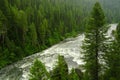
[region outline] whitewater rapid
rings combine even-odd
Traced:
[[[32,55],[27,57],[22,60],[15,63],[0,70],[0,80],[28,80],[29,78],[29,69],[33,63],[35,59],[38,59],[42,61],[45,65],[48,71],[53,69],[52,68],[54,67],[57,60],[58,55],[62,55],[64,56],[69,68],[69,69],[74,68],[76,68],[83,64],[84,64],[84,63],[81,58],[82,58],[81,49],[82,44],[85,37],[85,35],[84,34],[80,34],[80,35],[77,36],[79,37],[71,38],[67,39],[47,49],[43,51]],[[112,35],[112,31],[116,29],[117,24],[112,24],[108,25],[110,26],[106,34],[107,34],[108,38],[109,37]]]

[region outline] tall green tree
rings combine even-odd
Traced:
[[[21,38],[19,38],[21,41],[23,46],[25,44],[26,40],[26,34],[28,30],[27,21],[27,16],[24,11],[20,10],[18,16],[19,16],[18,19],[18,23],[19,33],[19,37]]]
[[[46,35],[48,28],[47,30],[48,26],[48,22],[47,19],[44,19],[40,26],[39,27],[39,33],[41,34],[39,34],[42,46],[43,45],[45,45],[45,41]]]
[[[63,56],[59,56],[58,58],[58,62],[54,69],[53,69],[51,77],[51,80],[68,80],[68,67],[66,62]]]
[[[0,8],[3,12],[4,16],[5,15],[8,19],[10,15],[10,3],[9,5],[8,0],[0,0]]]
[[[82,80],[80,79],[79,78],[79,77],[77,73],[76,74],[75,69],[72,69],[70,74],[69,75],[69,80]]]
[[[7,25],[4,23],[7,21],[6,18],[1,10],[0,11],[0,45],[3,46],[4,46],[6,34],[7,32]]]
[[[34,24],[33,22],[29,27],[29,29],[30,39],[33,41],[31,42],[34,47],[38,42],[37,37],[37,33],[36,28]]]
[[[45,65],[41,62],[42,61],[36,60],[30,70],[30,79],[28,80],[48,80],[49,78],[49,73],[47,71]]]
[[[99,3],[97,1],[94,6],[90,17],[88,21],[87,28],[85,34],[85,40],[83,46],[83,51],[84,55],[83,53],[84,57],[83,59],[85,62],[85,69],[87,74],[88,72],[89,80],[99,80],[100,62],[99,64],[99,62],[101,55],[102,52],[103,54],[105,46],[104,44],[105,38],[103,32],[105,21],[105,17],[102,9]]]

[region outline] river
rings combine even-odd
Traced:
[[[51,71],[54,66],[57,60],[58,55],[62,55],[64,56],[69,68],[69,69],[74,68],[80,67],[78,66],[83,64],[84,64],[84,63],[81,58],[82,58],[81,49],[82,44],[85,37],[86,36],[83,34],[78,35],[77,37],[73,38],[69,38],[55,45],[54,45],[51,47],[43,51],[32,55],[24,58],[24,59],[15,63],[4,68],[0,70],[0,80],[28,80],[29,78],[29,69],[33,63],[36,58],[42,61],[45,65],[48,71],[49,71],[50,69]],[[108,37],[112,37],[113,39],[112,35],[112,31],[116,29],[117,24],[111,24],[108,26],[110,26],[106,34],[107,34]]]

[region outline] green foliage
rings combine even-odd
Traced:
[[[29,27],[29,34],[31,43],[33,46],[38,44],[38,39],[37,41],[38,37],[37,39],[37,33],[36,28],[33,22]]]
[[[79,77],[77,73],[76,74],[75,69],[72,69],[70,74],[69,75],[69,80],[82,80],[80,79],[79,78]]]
[[[0,68],[1,68],[25,57],[32,54],[47,48],[60,41],[67,37],[76,36],[76,34],[81,33],[86,29],[86,35],[85,44],[88,44],[82,47],[85,51],[84,61],[86,62],[85,69],[86,67],[86,72],[84,76],[88,76],[84,79],[86,80],[90,79],[91,75],[93,79],[94,77],[99,77],[94,75],[99,72],[101,67],[96,56],[102,56],[100,55],[95,53],[106,50],[106,46],[101,43],[106,40],[105,39],[103,35],[103,29],[105,21],[105,17],[99,3],[96,3],[91,14],[92,14],[89,19],[88,16],[92,6],[95,1],[96,0],[0,0]],[[119,33],[120,35],[119,27],[117,27],[116,36],[116,41],[112,43],[111,47],[110,45],[110,50],[106,56],[107,57],[106,61],[108,69],[107,68],[105,76],[107,76],[106,80],[111,79],[119,79],[118,77],[120,73],[119,68],[119,49]],[[99,0],[102,5],[104,8],[105,14],[107,17],[107,21],[110,22],[115,22],[119,20],[120,20],[120,17],[119,12],[120,14],[119,5],[119,0]],[[56,67],[53,71],[53,73],[55,73],[52,78],[56,78],[56,80],[58,80],[58,74],[61,78],[62,79],[67,80],[68,78],[67,64],[66,66],[60,63],[65,63],[66,65],[65,60],[60,58],[60,61],[58,61],[58,65]],[[73,78],[77,78],[76,74],[74,74]],[[66,73],[67,76],[62,75]],[[63,68],[59,67],[62,66]],[[66,70],[66,72],[63,71]],[[88,18],[88,23],[87,21]],[[112,74],[115,73],[114,75]]]
[[[44,19],[39,28],[38,27],[39,31],[39,34],[41,42],[40,43],[44,45],[45,45],[45,41],[48,28],[48,24],[47,19]]]
[[[81,0],[79,4],[81,4],[82,6],[82,11],[84,14],[84,16],[88,16],[92,8],[92,7],[96,1],[100,1],[98,2],[102,5],[106,18],[107,22],[110,23],[114,23],[119,22],[120,18],[120,14],[119,16],[120,12],[120,8],[119,10],[120,5],[119,4],[119,0],[114,0],[116,1],[112,0]],[[82,5],[83,3],[84,5]]]
[[[86,73],[88,73],[89,80],[99,80],[100,64],[99,62],[100,56],[103,56],[99,53],[101,52],[103,53],[105,49],[106,48],[104,43],[105,39],[103,29],[104,31],[105,18],[104,14],[99,3],[98,2],[96,3],[95,4],[93,8],[93,12],[92,10],[91,16],[88,21],[88,22],[85,35],[86,36],[85,39],[83,46],[82,45],[84,56],[83,60],[85,61],[85,67]]]
[[[55,67],[52,72],[51,76],[51,80],[68,80],[68,67],[66,61],[65,61],[63,56],[59,56],[58,59],[57,65]]]
[[[82,80],[82,76],[81,71],[79,73],[79,69],[76,69],[76,72],[74,68],[73,70],[72,68],[71,73],[68,73],[68,67],[66,62],[63,56],[58,56],[58,60],[57,64],[53,69],[53,70],[48,73],[45,67],[45,66],[41,61],[37,60],[35,61],[33,65],[30,69],[30,74],[29,78],[30,76],[29,80]]]
[[[36,60],[30,70],[30,79],[28,80],[48,80],[49,78],[49,74],[46,69],[45,66],[41,61],[37,60]]]
[[[21,59],[36,52],[41,51],[51,46],[56,43],[57,43],[67,37],[76,35],[78,32],[82,32],[84,31],[80,30],[81,24],[82,19],[80,18],[81,14],[80,7],[76,7],[72,5],[74,4],[68,4],[69,0],[67,0],[64,2],[59,0],[53,1],[55,0],[0,0],[0,45],[1,49],[0,52],[2,56],[1,57],[2,60],[0,61],[1,65],[0,63],[1,68],[5,66]],[[74,2],[76,3],[77,0]],[[2,64],[3,62],[4,64],[4,65]],[[6,51],[7,49],[7,53]]]
[[[106,65],[107,63],[106,67],[107,67],[105,75],[105,79],[114,80],[119,80],[120,72],[120,32],[119,34],[120,30],[120,23],[119,23],[116,30],[115,39],[110,45],[109,43],[109,48],[107,54],[105,55],[106,59],[105,58],[106,61]]]
[[[89,73],[88,72],[84,72],[83,79],[81,80],[89,80],[90,78]]]

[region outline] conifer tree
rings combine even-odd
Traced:
[[[27,17],[24,11],[20,10],[18,16],[19,16],[18,19],[19,29],[19,33],[22,44],[25,44],[26,38],[26,34],[28,29],[27,22]]]
[[[45,66],[41,61],[37,60],[36,60],[30,70],[30,79],[28,80],[48,80],[49,78],[49,74],[46,69]]]
[[[79,77],[75,71],[75,69],[72,69],[70,74],[69,75],[69,80],[82,80],[80,79],[79,78]]]
[[[29,27],[30,33],[29,31],[31,42],[32,42],[32,46],[35,46],[37,43],[37,33],[36,28],[33,22]]]
[[[55,68],[53,69],[51,77],[51,80],[68,80],[68,67],[66,62],[63,56],[59,56],[58,58],[58,62]]]
[[[45,41],[47,30],[48,26],[48,22],[47,19],[44,19],[40,27],[39,28],[39,33],[41,34],[39,34],[42,46],[43,45],[45,45]]]
[[[89,80],[99,80],[99,76],[100,66],[99,60],[101,55],[102,54],[99,54],[104,52],[105,45],[104,44],[105,38],[103,33],[105,32],[103,30],[105,22],[105,17],[102,9],[99,3],[97,2],[96,2],[93,8],[93,10],[90,17],[88,21],[87,28],[85,34],[85,40],[82,47],[83,49],[83,53],[84,57],[83,59],[85,62],[85,68],[87,75],[88,73]]]
[[[0,45],[3,46],[5,39],[5,35],[7,31],[7,26],[5,25],[6,19],[6,18],[3,14],[1,10],[0,11]]]
[[[3,13],[8,19],[10,15],[10,10],[8,0],[0,0],[0,10],[4,12]]]

